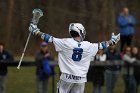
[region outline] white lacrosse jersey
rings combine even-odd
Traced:
[[[90,65],[91,58],[96,55],[96,54],[98,50],[98,43],[91,43],[87,41],[79,42],[75,40],[72,38],[67,38],[61,39],[57,38],[53,38],[53,43],[57,52],[58,52],[58,62],[60,70],[63,73],[61,74],[66,74],[68,76],[67,74],[72,75],[71,77],[77,78],[77,79],[81,77],[83,78],[84,77],[85,79]]]

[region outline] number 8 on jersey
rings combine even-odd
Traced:
[[[72,57],[73,61],[80,61],[82,57],[83,49],[81,48],[74,48],[73,51]]]

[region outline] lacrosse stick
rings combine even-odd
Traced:
[[[42,10],[38,9],[34,9],[32,12],[33,15],[33,19],[32,17],[31,23],[37,25],[39,21],[40,17],[44,16],[43,15],[43,14]],[[19,63],[17,67],[17,69],[20,69],[20,66],[24,56],[28,43],[30,39],[31,34],[31,30],[30,32],[27,39],[24,49],[22,53],[22,55],[20,59]]]

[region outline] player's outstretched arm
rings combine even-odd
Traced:
[[[114,33],[112,33],[111,38],[109,41],[100,42],[99,45],[99,49],[106,49],[108,46],[117,44],[120,39],[120,32],[118,35],[114,35]]]
[[[47,34],[44,33],[40,31],[40,30],[37,26],[37,25],[31,23],[29,27],[29,31],[34,35],[36,36],[40,36],[44,41],[48,42],[52,42],[52,38],[53,38],[51,35]]]

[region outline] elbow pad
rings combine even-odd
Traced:
[[[51,35],[43,33],[41,36],[41,37],[44,41],[48,43],[49,42],[53,42],[53,37]]]

